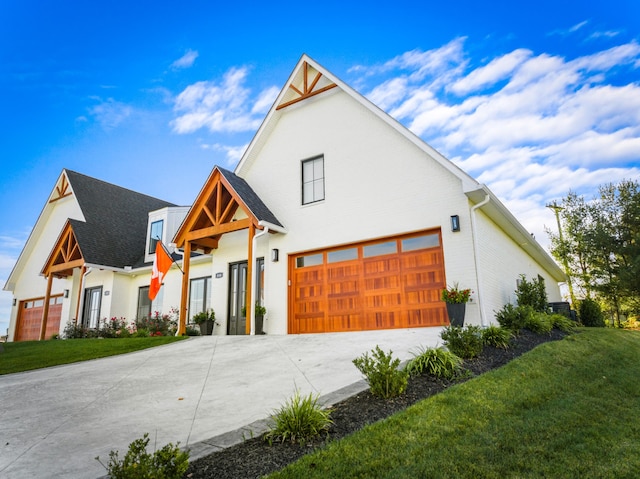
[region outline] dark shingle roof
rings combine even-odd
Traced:
[[[65,171],[86,221],[70,220],[79,245],[86,263],[122,268],[125,266],[138,264],[144,256],[149,212],[166,207],[177,206],[171,203],[130,190],[69,170]]]
[[[244,179],[227,170],[224,169],[217,166],[218,169],[224,177],[229,183],[253,214],[259,221],[264,221],[280,227],[284,227]]]

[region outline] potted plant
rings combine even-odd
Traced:
[[[453,326],[463,327],[466,307],[466,303],[470,300],[470,296],[472,292],[470,289],[460,289],[457,282],[453,287],[448,287],[442,290],[441,299],[445,302],[450,323]]]
[[[191,318],[193,322],[199,325],[200,329],[201,335],[212,335],[215,319],[215,313],[213,309],[203,311],[196,314]]]
[[[261,305],[259,299],[255,303],[255,330],[256,334],[264,334],[263,329],[263,324],[264,316],[266,313],[266,308]],[[243,316],[246,316],[246,306],[244,306],[241,311]]]

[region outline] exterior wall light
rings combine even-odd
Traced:
[[[454,232],[459,232],[460,230],[460,224],[459,215],[452,215],[451,218],[451,231]]]
[[[271,252],[271,261],[274,262],[278,262],[279,260],[279,250],[277,249],[272,249]]]

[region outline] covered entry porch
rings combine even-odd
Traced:
[[[190,265],[193,253],[200,252],[207,254],[217,249],[223,235],[245,231],[247,244],[246,263],[236,269],[230,266],[229,274],[245,275],[246,282],[239,280],[236,284],[241,286],[246,283],[244,292],[240,286],[236,292],[243,295],[243,300],[235,303],[236,308],[242,304],[246,305],[245,334],[255,334],[255,306],[256,294],[255,290],[258,261],[255,254],[257,238],[268,233],[286,233],[285,229],[252,189],[245,180],[226,170],[216,166],[207,180],[184,220],[174,239],[175,246],[183,251],[183,272],[180,300],[178,334],[184,334],[189,313],[188,308],[190,274]]]

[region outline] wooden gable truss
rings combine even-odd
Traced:
[[[299,102],[329,90],[337,86],[320,72],[313,68],[308,62],[304,61],[303,67],[288,86],[288,91],[283,100],[275,109],[278,110]]]
[[[186,330],[187,306],[189,279],[190,258],[192,251],[201,250],[206,254],[217,248],[220,239],[223,234],[241,230],[248,229],[248,277],[252,278],[253,239],[257,228],[262,230],[258,220],[216,166],[183,222],[174,239],[176,246],[184,251],[183,271],[178,334],[185,334]],[[246,293],[246,304],[252,304],[252,294],[253,284],[248,283]],[[251,327],[251,308],[247,308],[246,321],[248,335]],[[238,219],[234,218],[239,208],[243,210],[248,218]]]
[[[64,278],[73,275],[74,268],[82,268],[83,274],[85,267],[85,261],[83,256],[71,223],[67,221],[43,268],[42,273],[47,279],[47,283],[40,334],[40,340],[44,340],[45,338],[53,278]],[[76,312],[76,318],[78,311],[79,305],[80,291]]]
[[[70,184],[66,175],[63,173],[57,185],[56,186],[52,196],[48,203],[53,203],[59,200],[68,196],[72,195],[72,191],[70,189]]]

